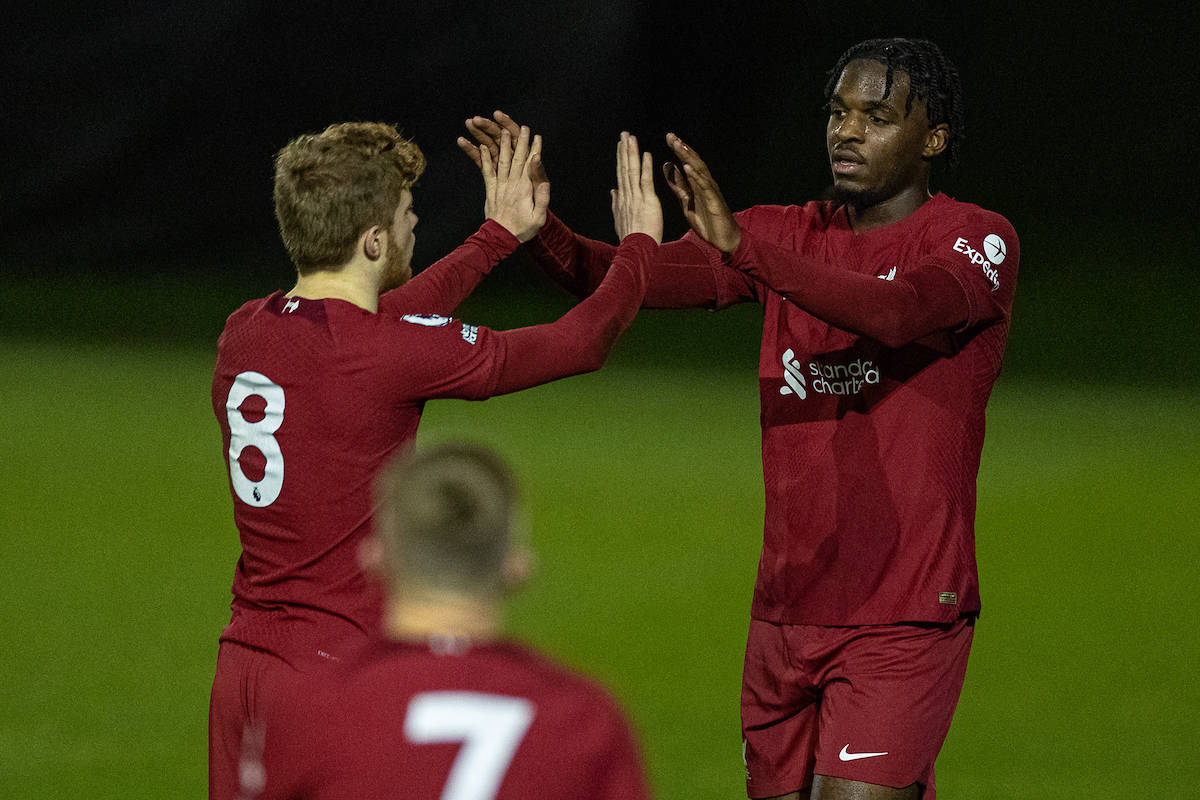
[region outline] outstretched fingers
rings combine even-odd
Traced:
[[[629,179],[628,148],[628,142],[630,135],[622,130],[616,148],[616,167],[617,189],[621,196],[628,198],[630,183]]]
[[[466,120],[465,125],[469,133],[475,140],[479,148],[489,149],[494,166],[498,161],[499,155],[501,128],[491,121],[483,117],[476,116]],[[467,152],[462,142],[471,143],[461,136],[459,142],[459,148]]]
[[[616,168],[617,188],[611,191],[613,217],[618,238],[622,240],[631,233],[645,233],[660,243],[662,239],[662,218],[661,207],[653,186],[652,156],[640,153],[637,137],[623,130],[618,141],[616,155]]]
[[[533,194],[534,216],[539,226],[545,222],[550,200],[550,183],[547,181],[542,181],[533,187]]]
[[[715,181],[707,170],[696,169],[689,164],[684,164],[684,170],[694,190],[696,196],[711,213],[728,213],[723,198]]]
[[[685,167],[691,165],[695,170],[707,172],[709,168],[696,152],[674,133],[668,133],[666,138],[668,145],[676,156]]]
[[[481,116],[470,117],[463,122],[468,132],[475,141],[474,145],[467,137],[460,137],[456,140],[458,146],[477,166],[481,165],[479,151],[482,147],[490,151],[493,167],[499,166],[503,135],[507,131],[510,148],[519,142],[522,127],[503,111],[497,110],[493,112],[493,119]],[[529,176],[535,185],[548,181],[543,162],[539,158]],[[530,156],[535,152],[531,146]]]
[[[471,143],[464,137],[461,136],[457,138],[456,143],[460,150],[471,159],[478,169],[482,166],[480,153],[481,147]]]
[[[530,129],[525,126],[521,126],[517,135],[515,150],[512,155],[511,168],[514,173],[524,175],[526,174],[526,167],[530,151]]]
[[[670,189],[686,213],[692,206],[691,189],[687,181],[687,177],[680,171],[677,165],[671,162],[667,162],[663,166],[664,177]]]
[[[540,163],[540,155],[542,144],[542,140],[540,135],[534,135],[528,147],[528,154],[523,162],[522,169],[524,178],[529,179],[533,171],[535,171]],[[528,134],[528,129],[526,128],[524,133]],[[520,148],[518,148],[518,153],[520,152]]]
[[[495,196],[497,184],[497,173],[492,158],[490,150],[485,147],[479,147],[477,153],[478,163],[484,181],[486,202],[491,202]]]
[[[647,152],[643,153],[641,159],[640,182],[640,186],[643,196],[650,194],[655,195],[653,176],[653,161],[651,153]]]
[[[507,131],[502,131],[499,140],[499,149],[497,173],[500,180],[507,180],[511,171],[512,161],[512,152],[511,137]]]
[[[494,110],[493,115],[495,123],[498,127],[509,131],[511,135],[516,135],[521,127],[507,114],[500,110]]]

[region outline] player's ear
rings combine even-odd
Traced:
[[[929,159],[941,154],[947,147],[949,135],[949,125],[942,123],[929,129],[925,138],[923,150],[923,157]]]
[[[514,593],[525,585],[532,577],[535,570],[536,559],[531,549],[524,545],[518,545],[511,548],[505,557],[502,567],[502,573],[503,587],[506,594]]]
[[[375,225],[365,231],[361,239],[361,245],[363,254],[372,261],[377,260],[382,256],[384,248],[386,244],[386,232],[381,226]]]
[[[359,565],[367,575],[381,581],[385,580],[387,575],[383,542],[376,536],[366,536],[359,545],[358,556]]]

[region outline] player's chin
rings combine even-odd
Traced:
[[[881,199],[880,194],[874,187],[865,184],[861,181],[848,179],[841,176],[835,176],[834,181],[828,192],[828,197],[836,203],[862,207],[873,205]]]

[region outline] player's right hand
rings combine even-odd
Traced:
[[[661,205],[654,188],[653,164],[650,152],[640,155],[636,137],[627,132],[622,132],[617,147],[616,172],[618,188],[611,190],[614,224],[618,238],[623,239],[631,233],[644,233],[652,237],[657,243],[661,243],[663,234],[663,218]]]
[[[480,148],[487,148],[491,155],[493,164],[498,164],[502,132],[507,131],[512,142],[519,140],[520,126],[512,118],[502,111],[497,110],[493,112],[493,120],[482,116],[475,116],[466,120],[465,125],[472,137],[477,141],[473,145],[467,138],[459,136],[456,144],[477,166],[481,168]],[[540,158],[531,168],[530,177],[535,188],[542,183],[548,183],[549,179]]]
[[[531,145],[529,128],[522,126],[519,130],[514,149],[510,131],[501,131],[497,158],[493,160],[489,147],[478,147],[478,162],[485,186],[485,215],[503,226],[521,242],[526,242],[534,237],[546,221],[550,194],[550,184],[544,181],[534,186],[530,176],[534,166],[539,163],[542,144],[540,136],[534,136]]]
[[[728,254],[736,251],[741,241],[741,230],[722,195],[708,167],[694,150],[673,133],[667,133],[667,143],[683,167],[670,162],[664,164],[664,174],[668,185],[679,201],[683,212],[693,230],[702,238]]]

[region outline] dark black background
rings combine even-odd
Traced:
[[[1005,214],[1023,239],[1019,305],[1028,304],[1028,335],[1054,338],[1070,327],[1100,338],[1130,324],[1159,327],[1185,310],[1155,308],[1196,296],[1191,242],[1196,228],[1194,132],[1200,83],[1194,55],[1195,11],[1156,14],[1144,5],[1098,4],[1038,8],[1023,4],[745,2],[709,5],[613,1],[601,3],[281,3],[212,1],[96,5],[29,4],[11,13],[4,27],[4,168],[0,174],[0,269],[29,281],[79,280],[79,275],[211,277],[260,294],[291,283],[291,268],[276,235],[271,210],[271,158],[291,137],[347,118],[395,122],[424,149],[429,165],[417,191],[417,269],[455,247],[481,220],[482,192],[476,172],[453,144],[466,116],[502,108],[544,135],[554,211],[589,236],[612,237],[608,198],[616,136],[629,128],[661,161],[669,129],[684,136],[709,162],[731,205],[802,202],[818,195],[827,183],[822,102],[826,72],[846,47],[866,37],[900,35],[935,39],[961,70],[967,98],[967,136],[962,167],[934,187]],[[532,272],[521,266],[493,283],[537,284]],[[667,236],[681,235],[685,223],[667,202]]]

